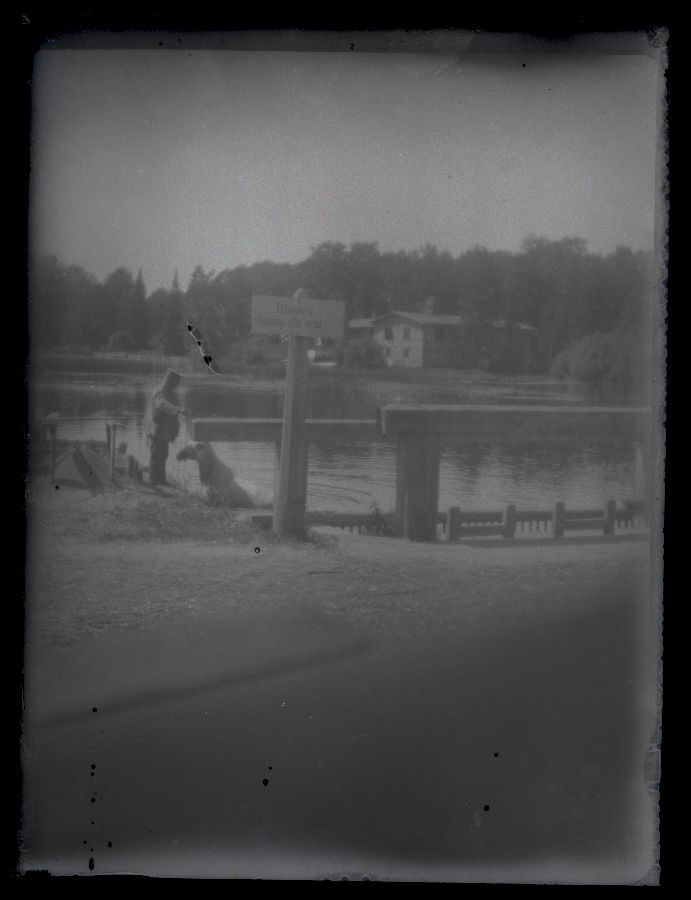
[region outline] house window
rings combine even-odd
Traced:
[[[405,341],[409,341],[410,339],[410,327],[406,325],[403,329],[403,340]]]
[[[387,326],[384,330],[384,335],[385,339],[389,341],[393,339],[393,331],[391,326]]]
[[[435,342],[443,342],[445,338],[445,331],[444,326],[434,326],[434,338]]]
[[[402,352],[403,359],[404,358],[409,358],[410,353],[410,349],[408,348],[404,348]]]

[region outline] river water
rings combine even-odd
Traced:
[[[513,503],[525,508],[548,507],[558,500],[575,507],[598,507],[609,499],[620,501],[634,497],[635,449],[623,440],[620,444],[587,442],[577,447],[560,443],[515,442],[509,434],[504,441],[442,445],[439,510],[455,505],[467,510],[492,510]],[[144,432],[144,417],[149,393],[160,377],[81,373],[54,373],[51,377],[41,376],[32,386],[34,416],[55,412],[63,419],[58,428],[58,438],[106,440],[104,417],[114,417],[123,422],[117,438],[144,466],[149,464]],[[309,447],[308,509],[368,513],[375,503],[383,511],[394,509],[396,456],[394,444],[383,439],[376,443],[348,443],[337,441]],[[575,402],[569,394],[545,394],[545,387],[524,385],[519,393],[508,383],[494,386],[491,398],[471,384],[459,394],[459,388],[360,381],[351,384],[332,379],[315,379],[310,388],[308,416],[314,418],[374,418],[377,406],[387,402],[508,402]],[[238,378],[224,379],[223,384],[190,383],[179,392],[188,417],[281,417],[282,393],[279,385]],[[252,481],[270,494],[274,483],[274,446],[251,443],[218,444],[213,445],[220,458],[233,468],[239,478]],[[176,461],[175,454],[191,437],[184,422],[178,439],[172,447],[167,468],[172,478],[192,492],[200,490],[196,463]]]

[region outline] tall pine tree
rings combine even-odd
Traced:
[[[169,355],[183,355],[187,348],[186,343],[188,339],[185,318],[183,294],[179,286],[178,273],[176,268],[165,314],[162,332],[165,353]]]

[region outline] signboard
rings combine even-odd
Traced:
[[[342,301],[305,298],[298,299],[272,296],[253,296],[251,311],[251,331],[255,334],[263,334],[297,336],[320,338],[343,338],[345,319],[345,303]]]

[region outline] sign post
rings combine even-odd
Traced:
[[[288,335],[289,343],[282,432],[274,501],[273,529],[278,535],[304,537],[307,487],[307,463],[308,451],[305,436],[307,369],[307,351],[311,338],[341,338],[344,330],[345,304],[340,301],[310,299],[302,289],[291,298],[267,296],[254,296],[252,300],[252,334]]]

